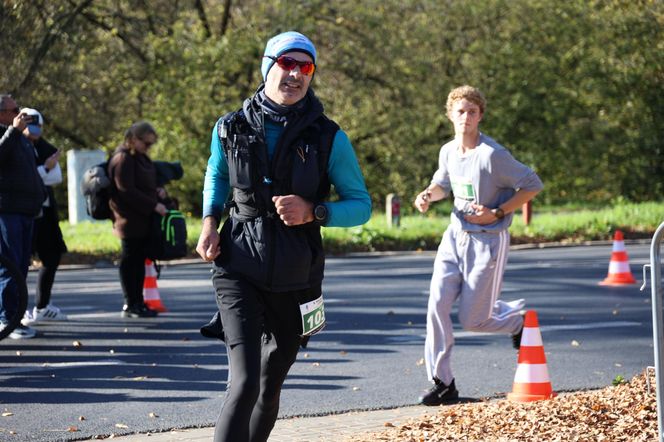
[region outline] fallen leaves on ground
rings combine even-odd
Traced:
[[[418,419],[411,419],[402,424],[381,431],[352,436],[345,442],[372,442],[379,441],[402,442],[475,441],[499,442],[514,441],[628,441],[633,442],[658,440],[655,376],[650,375],[650,393],[648,389],[645,375],[637,375],[629,382],[596,390],[561,394],[553,399],[527,403],[519,403],[506,400],[493,400],[432,408],[430,413]]]

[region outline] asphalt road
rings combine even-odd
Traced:
[[[0,340],[0,441],[46,441],[87,439],[96,436],[214,425],[221,404],[227,373],[227,359],[221,342],[201,337],[197,329],[208,320],[215,308],[207,264],[183,264],[164,267],[158,283],[161,299],[169,311],[155,319],[120,319],[121,296],[116,268],[61,270],[57,277],[52,301],[70,315],[70,321],[37,325],[38,337],[27,341]],[[325,283],[327,327],[300,354],[283,389],[280,416],[318,415],[351,410],[386,408],[415,403],[417,396],[429,386],[422,361],[428,286],[434,253],[418,253],[328,258]],[[641,293],[638,286],[608,287],[597,285],[607,274],[611,250],[611,245],[511,251],[502,299],[526,298],[529,307],[537,310],[553,389],[559,391],[607,386],[618,375],[629,378],[653,363],[650,288]],[[453,364],[458,388],[465,399],[495,396],[510,392],[518,359],[508,336],[484,335],[458,330]],[[649,261],[649,244],[627,244],[633,275],[641,282],[641,267]]]

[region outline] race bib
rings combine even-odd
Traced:
[[[322,330],[325,325],[325,318],[323,297],[322,294],[319,298],[304,304],[300,304],[300,308],[302,320],[302,329],[303,331],[302,336],[310,336]]]
[[[475,193],[470,179],[465,177],[459,176],[450,176],[450,180],[453,192],[456,198],[460,198],[466,200],[475,200]]]

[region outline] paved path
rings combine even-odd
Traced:
[[[209,440],[222,402],[227,374],[227,360],[220,342],[203,338],[197,331],[215,308],[208,265],[188,264],[165,267],[159,282],[161,297],[170,311],[151,320],[127,320],[119,317],[120,291],[116,268],[65,270],[58,272],[53,301],[71,316],[68,322],[37,325],[37,339],[0,342],[0,409],[13,414],[0,417],[0,442],[31,440],[35,442],[88,439],[100,435],[156,432],[148,438],[171,437],[163,440],[188,440],[189,435]],[[360,432],[356,425],[368,425],[367,430],[380,430],[392,414],[416,412],[415,399],[428,386],[422,359],[427,292],[433,255],[429,252],[328,259],[324,286],[329,325],[302,351],[284,386],[278,424],[271,440],[336,440],[342,431]],[[618,375],[631,377],[653,361],[650,292],[638,292],[638,286],[606,287],[596,284],[606,276],[611,252],[611,243],[600,246],[534,250],[512,250],[503,290],[505,299],[526,298],[530,307],[538,311],[551,379],[556,392],[607,386]],[[456,329],[455,377],[464,399],[499,396],[511,390],[517,359],[507,336],[477,334]],[[649,261],[646,245],[627,245],[634,275],[639,280],[642,265]],[[320,422],[324,427],[322,435],[307,436],[304,430]],[[361,414],[348,411],[371,409],[393,410]],[[170,428],[205,428],[171,434]]]
[[[412,406],[386,410],[382,410],[355,412],[316,417],[292,418],[278,420],[268,442],[338,442],[346,438],[367,432],[380,431],[386,428],[386,424],[396,426],[412,418],[418,418],[428,413],[436,412],[436,407]],[[203,428],[199,429],[179,430],[165,433],[140,434],[113,438],[125,442],[134,442],[211,441],[214,432],[214,428]]]

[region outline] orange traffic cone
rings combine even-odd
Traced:
[[[624,240],[622,232],[620,230],[616,230],[614,237],[611,259],[609,265],[608,276],[598,284],[603,285],[610,285],[615,286],[635,284],[636,282],[631,272],[628,260],[628,256],[624,244]]]
[[[145,259],[145,274],[143,290],[143,294],[144,302],[147,307],[158,312],[166,312],[167,310],[161,301],[157,285],[157,273],[153,262],[149,259]]]
[[[534,310],[527,310],[524,320],[524,325],[520,348],[519,352],[518,363],[513,385],[513,391],[507,395],[508,399],[519,402],[528,402],[548,399],[557,395],[553,392],[549,377],[544,350],[538,323],[537,315]]]

